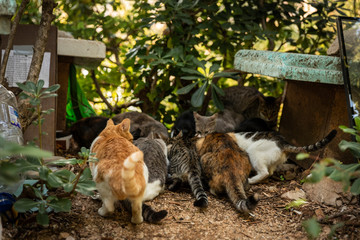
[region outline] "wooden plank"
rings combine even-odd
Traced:
[[[57,93],[58,93],[57,102],[57,125],[56,130],[65,130],[66,128],[66,107],[67,99],[68,85],[69,77],[70,63],[66,63],[58,61],[58,83],[60,84],[60,88]]]
[[[332,129],[337,129],[338,133],[335,139],[325,148],[314,153],[313,156],[326,157],[333,157],[346,163],[355,161],[350,154],[341,152],[338,147],[338,143],[343,139],[351,140],[349,135],[342,132],[338,127],[340,125],[348,125],[348,120],[346,107],[345,94],[343,86],[315,83],[296,81],[287,81],[286,92],[280,124],[280,133],[291,143],[298,146],[312,144],[326,136]],[[295,155],[291,155],[289,158],[304,168],[309,168],[314,161],[309,159],[300,161],[295,161]]]

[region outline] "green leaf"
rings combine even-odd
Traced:
[[[318,223],[314,217],[310,219],[303,222],[303,226],[311,238],[315,238],[318,237],[321,231],[321,227],[319,223]]]
[[[43,166],[39,168],[39,175],[40,179],[45,180],[43,181],[47,181],[50,171],[50,169],[48,167],[44,166]]]
[[[190,92],[198,83],[199,82],[195,82],[193,83],[192,83],[184,87],[177,90],[177,94],[186,94]]]
[[[209,74],[210,74],[214,72],[219,71],[217,70],[221,67],[220,66],[219,64],[214,64],[210,67]]]
[[[46,164],[53,165],[65,165],[69,164],[73,165],[77,163],[77,159],[73,158],[69,159],[61,159],[49,162]]]
[[[302,206],[303,205],[309,203],[304,199],[300,199],[302,198],[295,200],[286,205],[285,208],[286,209],[288,210],[292,208],[298,208]]]
[[[82,194],[86,195],[90,195],[90,196],[94,194],[94,190],[96,190],[96,185],[94,181],[90,180],[86,180],[86,181],[79,182],[76,187],[76,191],[81,193]]]
[[[212,88],[216,91],[217,94],[218,92],[218,95],[225,96],[225,95],[224,91],[215,84],[211,83]]]
[[[214,104],[219,110],[223,110],[224,109],[224,105],[223,104],[219,98],[219,97],[216,91],[214,89],[212,84],[212,99]]]
[[[34,187],[30,187],[32,188],[34,192],[36,197],[40,199],[43,199],[43,197],[41,192],[38,188]]]
[[[64,198],[62,199],[54,199],[49,202],[49,206],[53,208],[56,213],[59,212],[70,212],[72,203],[70,199],[66,199]]]
[[[27,198],[22,198],[18,200],[17,200],[14,205],[15,210],[22,213],[28,211],[33,208],[38,206],[39,204],[39,203]]]
[[[40,80],[37,82],[36,89],[36,93],[38,96],[41,91],[43,87],[45,82],[43,81],[45,80]]]
[[[360,143],[356,142],[349,142],[345,140],[342,140],[339,144],[339,148],[341,151],[345,151],[345,150],[349,149],[352,154],[356,157],[359,158],[360,156]]]
[[[42,95],[41,98],[43,99],[46,98],[55,97],[59,96],[55,93],[50,94]]]
[[[58,187],[62,186],[63,182],[62,182],[61,178],[57,177],[56,174],[52,173],[49,173],[48,177],[48,181],[47,179],[49,185],[54,188],[58,188]]]
[[[75,179],[76,175],[72,172],[66,169],[60,169],[62,170],[55,171],[54,174],[58,177],[62,179],[64,183],[67,182],[71,182]]]
[[[296,160],[302,160],[306,159],[310,157],[310,154],[306,153],[299,153],[298,155],[297,153]]]
[[[53,85],[46,89],[43,93],[45,92],[45,93],[49,92],[52,93],[56,91],[60,88],[60,85],[58,84],[54,84],[56,85]]]
[[[203,62],[198,60],[197,58],[193,58],[193,62],[199,67],[203,69],[205,72],[206,68]]]
[[[239,73],[233,72],[220,72],[215,74],[214,74],[213,78],[223,77],[224,78],[231,78],[236,79],[239,77],[235,76]]]
[[[355,195],[359,195],[360,193],[360,178],[359,178],[355,180],[352,185],[350,191]]]
[[[203,106],[202,105],[204,100],[204,96],[206,89],[208,85],[208,82],[205,82],[200,88],[196,90],[194,94],[193,94],[191,98],[191,102],[192,106],[197,107]]]
[[[205,78],[207,77],[203,75],[203,74],[196,70],[188,68],[181,68],[182,71],[187,73],[194,74],[195,74],[203,78]]]
[[[183,76],[185,77],[181,77],[181,79],[186,80],[192,80],[205,79],[203,77],[197,76]]]
[[[37,216],[36,217],[37,223],[43,226],[48,226],[49,224],[49,218],[47,213],[46,211],[43,213],[38,212]]]
[[[315,166],[314,168],[311,172],[311,178],[310,176],[309,181],[314,182],[318,182],[325,176],[326,170],[326,166],[323,164],[315,164]]]

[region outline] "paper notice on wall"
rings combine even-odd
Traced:
[[[31,62],[33,54],[32,50],[29,51],[25,48],[16,48],[14,45],[14,50],[10,51],[9,57],[5,74],[5,78],[6,78],[10,87],[17,87],[16,81],[22,83],[26,81],[30,67]],[[44,85],[44,89],[49,87],[50,66],[51,52],[45,52],[44,55],[40,73],[39,78],[40,79],[44,80],[45,84]],[[2,57],[3,58],[5,50],[2,50]]]

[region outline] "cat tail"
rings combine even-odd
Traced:
[[[158,211],[158,212],[151,208],[152,207],[144,203],[142,205],[142,215],[145,221],[149,222],[150,223],[157,223],[159,222],[167,216],[168,212],[165,210]],[[131,213],[132,212],[130,200],[124,200],[120,202],[122,203],[122,204],[127,211]]]
[[[231,178],[234,180],[229,182],[226,185],[226,190],[229,197],[232,202],[235,206],[238,211],[243,213],[247,213],[255,209],[256,206],[259,200],[259,195],[256,193],[253,195],[247,198],[245,192],[244,187],[240,180],[237,178]]]
[[[144,188],[140,185],[142,184],[138,184],[138,180],[135,175],[135,172],[136,166],[138,162],[143,160],[143,153],[142,151],[133,152],[130,156],[125,159],[123,166],[122,173],[123,187],[123,191],[128,195],[138,195]]]
[[[313,144],[305,146],[299,147],[294,146],[289,144],[284,146],[284,151],[290,153],[308,152],[312,152],[322,148],[324,147],[336,136],[337,132],[334,128],[326,137],[325,137],[321,140]]]

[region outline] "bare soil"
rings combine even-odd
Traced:
[[[50,226],[44,227],[37,225],[35,215],[28,214],[22,215],[17,225],[12,225],[3,221],[3,239],[35,239],[39,240],[62,239],[70,240],[77,239],[99,239],[103,240],[122,239],[297,239],[309,239],[302,225],[304,221],[314,216],[321,221],[322,231],[320,239],[326,239],[334,224],[342,222],[343,226],[338,228],[331,239],[360,239],[360,208],[359,204],[337,207],[331,207],[320,204],[309,202],[297,208],[285,209],[292,200],[281,198],[282,193],[302,188],[297,179],[301,173],[299,171],[293,181],[282,180],[276,175],[260,184],[251,186],[248,195],[257,192],[262,197],[252,216],[246,216],[238,213],[233,205],[224,197],[214,197],[209,193],[209,205],[207,209],[203,210],[193,206],[194,199],[189,188],[185,187],[176,192],[166,191],[148,203],[154,210],[168,210],[168,215],[159,224],[152,224],[145,222],[139,225],[130,224],[131,215],[118,204],[116,211],[110,216],[105,218],[96,213],[101,204],[101,200],[95,200],[90,197],[79,194],[74,197],[71,212],[67,213],[50,213]]]

